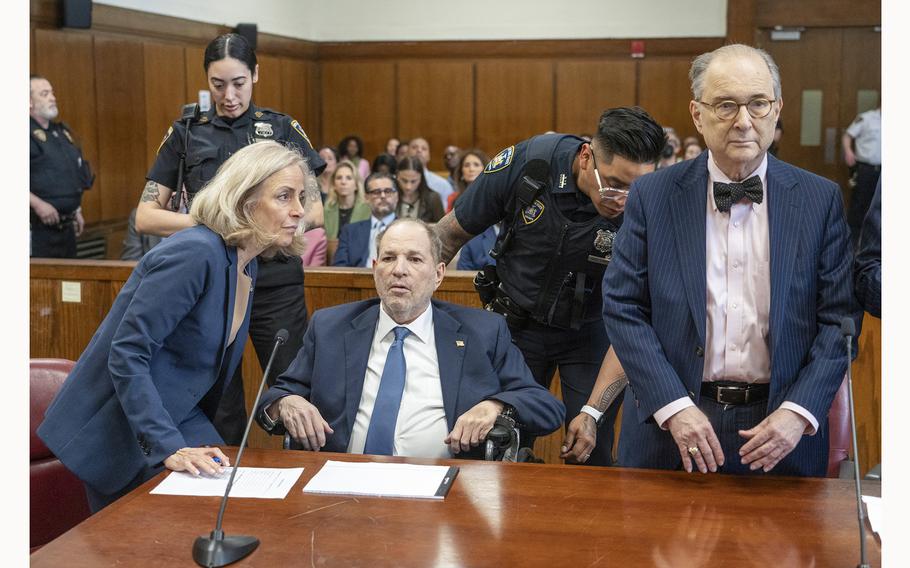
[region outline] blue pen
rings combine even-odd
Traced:
[[[223,463],[222,462],[220,458],[218,457],[212,457],[213,461],[219,464]]]

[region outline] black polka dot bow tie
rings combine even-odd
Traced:
[[[715,201],[719,210],[725,212],[729,212],[732,205],[737,203],[745,197],[751,200],[753,203],[760,204],[763,199],[763,186],[760,178],[756,175],[751,177],[740,183],[730,183],[714,182],[713,186]]]

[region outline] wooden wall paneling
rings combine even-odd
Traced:
[[[861,28],[843,28],[841,32],[843,36],[842,67],[840,79],[840,108],[839,125],[843,129],[837,133],[841,135],[846,127],[857,117],[857,90],[877,90],[881,97],[881,61],[882,57],[881,44],[881,32],[876,32],[873,28],[863,27]],[[838,151],[838,161],[842,160],[842,151]]]
[[[155,159],[157,152],[170,126],[180,117],[182,107],[186,102],[186,77],[184,49],[181,45],[152,42],[145,42],[143,46],[144,52],[144,63],[146,110],[146,167],[150,168]],[[136,193],[137,204],[142,187],[137,184]]]
[[[639,97],[638,104],[654,117],[662,126],[675,128],[680,140],[689,135],[697,135],[689,110],[689,103],[692,98],[688,73],[692,57],[668,57],[664,58],[647,58],[639,62]]]
[[[31,281],[30,292],[31,330],[30,357],[60,357],[76,361],[82,353],[112,305],[108,301],[108,283],[104,281],[80,281],[82,302],[62,302],[62,279],[38,279]]]
[[[125,218],[136,205],[147,171],[145,89],[143,46],[141,42],[97,36],[95,42],[97,108],[99,120],[99,153],[103,164],[104,190],[102,205],[102,220]]]
[[[280,58],[272,56],[266,56],[260,55],[257,57],[259,69],[258,82],[254,85],[253,101],[257,106],[267,108],[281,112],[286,112],[283,108],[281,62]]]
[[[554,104],[554,64],[553,60],[502,59],[477,62],[476,111],[476,145],[492,156],[504,148],[529,137],[555,128]]]
[[[801,0],[797,3],[790,0],[756,0],[755,25],[762,28],[770,28],[777,25],[788,26],[825,27],[868,26],[881,25],[881,0]]]
[[[754,45],[755,39],[755,30],[756,4],[757,0],[728,0],[727,5],[727,30],[726,43],[740,43],[748,45]]]
[[[636,62],[628,59],[611,59],[609,60],[570,60],[558,61],[556,65],[556,131],[561,133],[592,134],[596,131],[598,121],[602,112],[609,108],[636,104]]]
[[[470,61],[406,60],[398,63],[397,86],[398,102],[398,127],[390,136],[395,133],[401,138],[410,139],[419,136],[426,138],[431,147],[431,158],[429,166],[431,170],[442,170],[446,168],[443,154],[446,146],[452,144],[462,148],[472,147],[474,140],[473,120],[474,110],[474,92],[473,65]]]
[[[859,343],[858,355],[852,364],[854,402],[856,407],[857,439],[860,469],[860,474],[864,475],[873,467],[882,461],[881,411],[882,391],[882,329],[881,320],[865,313]]]
[[[296,119],[304,129],[313,144],[318,143],[314,138],[318,130],[317,120],[318,106],[314,100],[318,92],[313,69],[315,65],[311,62],[284,57],[280,58],[280,69],[282,100],[283,105],[280,110]]]
[[[206,74],[203,68],[204,52],[204,47],[194,46],[185,46],[184,50],[185,58],[184,71],[185,69],[185,76],[186,92],[184,104],[192,102],[198,102],[198,92],[201,90],[209,90]]]
[[[322,140],[316,143],[322,145],[336,145],[345,136],[355,134],[363,139],[365,156],[374,156],[383,150],[387,138],[395,134],[395,64],[387,61],[370,62],[327,62],[322,65],[320,83]]]
[[[84,157],[89,161],[96,176],[92,189],[84,194],[82,200],[83,214],[88,224],[101,220],[104,189],[103,163],[100,158],[98,144],[98,114],[96,108],[95,75],[96,63],[93,51],[93,36],[87,33],[42,29],[34,29],[35,43],[31,58],[36,73],[45,76],[54,88],[60,114],[58,118],[69,125],[82,148]]]

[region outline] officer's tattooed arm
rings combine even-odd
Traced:
[[[612,347],[605,356],[587,404],[600,412],[605,412],[610,406],[622,393],[628,382],[627,378]],[[562,445],[560,457],[570,463],[586,463],[596,445],[598,424],[594,421],[593,417],[586,413],[579,413],[570,423],[567,429],[565,440]]]
[[[169,200],[174,191],[154,181],[148,180],[142,192],[136,214],[136,230],[141,233],[165,237],[185,228],[191,227],[196,224],[189,215],[169,210]]]
[[[437,233],[442,241],[443,249],[441,262],[448,264],[465,243],[475,236],[465,231],[456,218],[453,210],[442,218],[435,226]]]

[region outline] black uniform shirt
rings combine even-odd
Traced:
[[[67,127],[63,123],[50,122],[47,130],[40,126],[34,118],[30,118],[30,192],[51,204],[62,214],[70,214],[80,206],[82,191],[91,187],[94,178],[89,165],[76,145]]]
[[[466,232],[477,235],[498,222],[511,217],[509,205],[514,193],[516,183],[523,174],[523,169],[528,159],[528,139],[502,151],[489,162],[483,172],[456,202],[454,208],[456,219]],[[581,192],[576,186],[572,171],[572,164],[584,140],[567,134],[558,144],[550,162],[550,177],[549,190],[560,211],[571,221],[587,221],[598,214],[589,197]]]
[[[191,125],[186,161],[184,182],[191,197],[213,178],[218,168],[235,152],[250,144],[263,140],[274,140],[298,148],[307,160],[308,165],[317,177],[325,169],[325,163],[314,149],[299,123],[287,115],[269,109],[259,108],[251,103],[246,112],[233,120],[218,116],[213,107]],[[169,129],[159,149],[156,160],[146,178],[176,191],[180,156],[184,147],[185,126],[177,120]],[[257,286],[262,288],[299,284],[303,282],[302,260],[278,255],[271,259],[259,258],[260,266]]]

